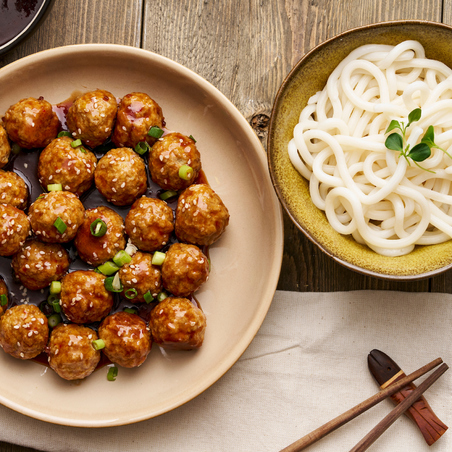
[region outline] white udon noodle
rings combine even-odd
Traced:
[[[365,244],[379,254],[390,256],[406,255],[417,245],[439,244],[452,238],[452,160],[441,150],[433,148],[431,156],[419,164],[434,173],[418,168],[411,160],[411,166],[402,155],[385,147],[385,132],[391,120],[396,119],[406,124],[409,112],[418,107],[422,109],[422,118],[407,129],[407,142],[411,148],[418,143],[429,126],[434,125],[435,143],[452,155],[452,70],[441,62],[425,58],[425,53],[421,44],[415,41],[406,41],[396,46],[380,45],[366,45],[356,49],[336,67],[330,76],[324,89],[312,96],[301,113],[288,149],[291,162],[300,174],[309,181],[310,194],[315,206],[324,211],[331,226],[341,234],[352,235],[357,242]]]

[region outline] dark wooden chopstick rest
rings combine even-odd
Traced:
[[[419,428],[427,444],[431,445],[439,439],[445,432],[448,428],[436,415],[433,411],[425,398],[422,396],[415,401],[405,413]],[[370,352],[368,356],[368,365],[371,373],[379,384],[381,389],[384,389],[407,375],[401,369],[389,356],[382,352],[375,349]],[[410,383],[395,394],[390,396],[394,404],[397,405],[410,396],[416,388],[415,383]]]

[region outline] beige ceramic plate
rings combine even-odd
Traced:
[[[273,182],[278,195],[286,211],[297,226],[316,244],[327,254],[338,262],[353,270],[372,276],[401,280],[417,279],[434,275],[452,267],[452,240],[440,245],[418,247],[406,256],[392,258],[379,255],[368,248],[357,243],[351,237],[339,235],[328,223],[324,214],[311,201],[307,182],[293,167],[288,157],[287,146],[291,138],[300,113],[310,97],[325,86],[328,77],[337,65],[353,50],[361,45],[373,43],[395,45],[405,40],[419,40],[425,49],[427,57],[439,60],[452,67],[452,28],[441,24],[422,21],[395,21],[361,27],[343,33],[321,44],[312,50],[301,59],[289,74],[279,90],[273,109],[268,140],[268,162]]]
[[[241,355],[254,337],[267,312],[276,288],[282,259],[283,235],[281,211],[270,180],[262,147],[251,128],[235,107],[217,90],[203,79],[184,67],[158,55],[135,48],[111,45],[84,45],[59,48],[39,53],[18,61],[0,70],[0,114],[21,98],[43,96],[53,104],[68,98],[72,92],[103,88],[119,97],[133,91],[145,91],[162,106],[168,128],[195,136],[202,156],[203,168],[213,189],[220,195],[229,209],[231,221],[223,237],[211,249],[212,273],[198,297],[207,317],[207,328],[204,344],[199,351],[162,353],[155,345],[146,362],[138,369],[120,369],[117,380],[113,383],[106,380],[106,369],[101,369],[79,384],[64,381],[49,369],[33,362],[22,362],[0,352],[1,383],[0,388],[0,402],[17,411],[45,421],[66,425],[92,427],[122,425],[153,417],[173,409],[201,393],[223,375]]]

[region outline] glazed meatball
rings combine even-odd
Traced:
[[[96,332],[90,328],[81,325],[71,324],[58,324],[52,331],[50,338],[48,349],[48,358],[49,366],[62,378],[66,380],[77,380],[82,379],[90,375],[95,369],[99,361],[101,356],[100,352],[94,349],[92,342],[98,339]]]
[[[90,323],[100,321],[108,315],[113,305],[113,294],[105,289],[104,282],[106,277],[99,273],[92,271],[76,271],[66,275],[62,280],[61,301],[62,309],[67,318],[72,322],[79,324],[84,323]]]
[[[27,215],[21,210],[8,204],[0,204],[0,256],[9,256],[16,253],[24,243],[30,232],[30,224]]]
[[[69,137],[61,137],[55,139],[41,152],[38,163],[38,175],[39,181],[45,189],[50,184],[61,184],[63,190],[71,192],[80,196],[91,187],[94,176],[94,171],[97,163],[97,159],[93,153],[81,146],[74,148],[70,144],[74,141]]]
[[[167,243],[174,228],[173,211],[163,200],[143,196],[134,203],[126,216],[125,223],[126,232],[133,244],[143,251],[152,252],[159,249]]]
[[[21,100],[9,108],[3,118],[4,126],[10,139],[25,149],[40,148],[47,146],[57,135],[60,123],[56,114],[52,109],[52,105],[42,98],[37,99],[31,97]]]
[[[64,243],[68,242],[74,238],[84,219],[84,209],[83,205],[75,194],[67,191],[53,191],[42,195],[30,206],[29,213],[30,223],[33,231],[40,240],[51,243]],[[66,227],[61,233],[58,229],[55,224],[58,218],[63,222]]]
[[[201,250],[197,246],[193,245],[178,243],[174,243],[168,250],[161,268],[163,285],[168,291],[177,296],[185,297],[195,292],[207,280],[209,273],[209,263],[207,258]]]
[[[28,188],[23,179],[17,174],[13,172],[0,170],[0,202],[2,203],[9,204],[19,209],[23,210],[27,207],[28,197]]]
[[[17,277],[25,287],[31,290],[38,290],[48,287],[52,281],[59,280],[67,273],[70,263],[67,251],[59,244],[42,243],[37,240],[30,240],[25,243],[18,252],[13,256],[12,263],[12,267]]]
[[[113,143],[119,147],[130,147],[134,149],[138,143],[146,141],[151,145],[155,143],[156,139],[148,135],[148,132],[152,126],[156,126],[162,129],[165,123],[161,107],[150,97],[146,93],[134,92],[123,97],[120,103],[118,111],[116,124],[112,138]]]
[[[132,257],[131,262],[122,266],[119,271],[119,276],[124,288],[124,292],[133,288],[137,291],[137,296],[130,300],[135,303],[145,302],[144,296],[148,291],[154,299],[161,290],[161,272],[159,267],[151,264],[152,258],[150,254],[137,251]]]
[[[95,184],[100,193],[110,202],[117,206],[123,206],[132,204],[137,198],[145,193],[147,186],[147,181],[145,165],[141,157],[135,153],[132,149],[126,148],[118,148],[107,152],[99,161],[95,173]]]
[[[123,367],[129,368],[138,367],[144,362],[150,351],[152,343],[149,330],[144,321],[137,315],[124,312],[118,312],[105,318],[102,322],[98,330],[99,338],[103,340],[105,344],[103,351],[109,360]]]
[[[0,319],[0,344],[4,351],[16,358],[25,360],[33,358],[43,352],[47,344],[49,333],[47,317],[34,305],[24,305],[17,305],[8,309]]]
[[[83,224],[78,230],[74,243],[77,249],[80,258],[92,266],[97,266],[114,257],[117,252],[125,248],[124,227],[124,223],[122,217],[110,208],[103,206],[85,210],[85,218]],[[107,225],[107,232],[101,237],[94,236],[91,232],[91,224],[98,219],[102,220]]]
[[[203,342],[206,325],[206,319],[204,313],[189,300],[185,298],[168,297],[161,302],[151,311],[150,322],[151,334],[154,342],[163,347],[187,350],[201,347]]]
[[[75,139],[81,139],[84,144],[93,148],[102,144],[108,139],[112,132],[117,114],[117,103],[115,97],[108,91],[99,89],[84,94],[76,99],[68,111],[66,119],[68,127]]]
[[[11,149],[6,131],[2,125],[0,125],[0,168],[4,167],[8,162],[9,157],[11,150]]]
[[[152,148],[149,155],[149,167],[152,180],[164,189],[171,190],[180,190],[186,188],[194,182],[198,175],[201,168],[201,164],[200,155],[194,140],[179,133],[170,133],[156,142]],[[193,169],[191,176],[184,179],[179,174],[180,168],[185,165]]]
[[[189,187],[179,196],[176,212],[175,232],[177,237],[182,241],[198,245],[211,245],[222,235],[229,221],[229,214],[227,209],[218,195],[206,184],[196,184]]]
[[[7,308],[8,302],[8,292],[7,287],[5,283],[1,278],[0,281],[0,317],[3,315]]]

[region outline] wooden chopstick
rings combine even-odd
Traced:
[[[397,392],[409,383],[415,380],[425,374],[439,365],[443,362],[441,358],[438,358],[424,366],[377,393],[359,404],[333,419],[280,451],[281,452],[298,452],[313,444],[325,436],[348,422],[377,404],[389,396]]]
[[[381,421],[377,425],[354,447],[349,452],[363,452],[379,438],[397,419],[401,415],[420,397],[422,393],[432,385],[448,368],[447,364],[443,364],[414,390],[411,395],[398,405]]]

